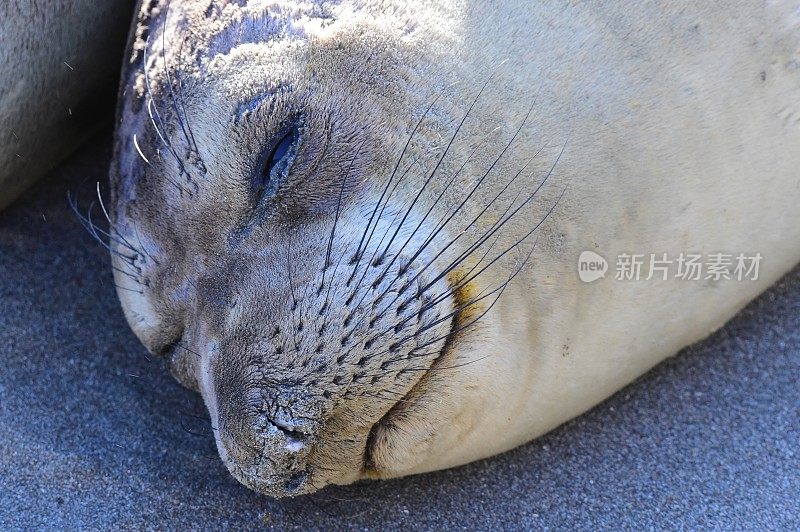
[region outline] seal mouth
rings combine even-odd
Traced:
[[[457,282],[462,278],[459,273],[454,272],[447,276],[449,294],[457,310],[452,317],[449,329],[440,350],[427,369],[423,371],[417,381],[408,392],[398,399],[395,403],[371,428],[365,446],[362,473],[367,478],[380,478],[384,476],[374,456],[378,445],[377,434],[381,429],[389,429],[393,424],[393,420],[399,416],[401,409],[413,408],[419,397],[425,393],[424,389],[430,374],[442,366],[445,360],[455,358],[454,344],[462,331],[464,322],[476,311],[469,302],[475,291],[474,282],[462,283]]]
[[[434,359],[429,368],[423,371],[418,380],[408,392],[404,395],[391,407],[387,413],[372,426],[366,441],[363,463],[363,474],[370,478],[379,478],[382,476],[374,458],[375,447],[377,446],[376,437],[377,432],[382,428],[388,428],[392,423],[392,419],[397,416],[399,408],[414,402],[414,398],[419,396],[422,391],[425,381],[428,376],[449,354],[454,336],[456,316],[454,316],[450,330],[445,339],[444,344],[440,351]]]

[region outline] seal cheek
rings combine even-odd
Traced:
[[[446,384],[441,382],[435,372],[429,371],[404,398],[399,401],[373,428],[369,437],[366,450],[364,476],[368,478],[390,478],[410,474],[428,458],[428,451],[444,424],[448,424],[453,406],[446,391]]]

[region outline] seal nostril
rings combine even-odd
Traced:
[[[291,475],[284,485],[285,489],[290,492],[294,492],[300,489],[303,485],[308,479],[308,473],[305,471],[301,471],[295,473]]]
[[[295,453],[305,447],[307,439],[306,434],[297,430],[293,424],[286,424],[278,422],[272,419],[268,419],[269,424],[276,428],[281,433],[282,433],[286,440],[286,445],[289,450]]]

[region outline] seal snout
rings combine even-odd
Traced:
[[[274,390],[266,389],[243,393],[250,398],[247,402],[238,400],[242,395],[230,394],[220,398],[218,446],[229,470],[240,482],[263,493],[278,497],[296,495],[310,491],[308,484],[311,480],[309,461],[320,430],[320,424],[314,419],[322,415],[319,403],[299,395],[275,395]],[[260,405],[256,408],[255,398],[260,398]]]
[[[419,381],[439,356],[452,326],[453,302],[447,279],[422,268],[433,259],[422,253],[414,258],[398,246],[375,243],[359,251],[353,238],[320,239],[315,247],[310,235],[301,240],[298,233],[292,234],[295,243],[288,254],[275,244],[259,257],[238,257],[230,263],[249,265],[235,277],[229,275],[226,290],[237,293],[238,306],[201,305],[201,317],[219,348],[210,355],[203,393],[216,426],[218,449],[229,470],[241,483],[276,498],[312,492],[328,484],[346,484],[364,477],[369,466],[369,445],[371,432]],[[220,271],[235,272],[235,267],[222,264]],[[213,270],[209,278],[220,279],[224,276]],[[273,274],[282,266],[286,275]]]

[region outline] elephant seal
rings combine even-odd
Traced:
[[[108,0],[101,2],[86,0],[7,0],[0,3],[0,139],[0,210],[12,201],[28,186],[70,153],[94,132],[104,119],[109,120],[113,114],[115,87],[118,81],[120,64],[125,44],[125,33],[130,24],[135,2],[131,0]]]
[[[149,351],[169,359],[174,375],[205,398],[221,459],[235,477],[250,488],[280,498],[365,478],[387,478],[451,467],[511,449],[587,410],[680,348],[709,334],[800,260],[800,16],[793,1],[703,5],[686,1],[621,6],[617,3],[362,0],[357,2],[158,0],[141,5],[130,45],[115,143],[108,233],[118,294],[130,325]],[[701,278],[612,276],[614,257],[693,253],[762,257],[757,275]],[[578,260],[586,253],[598,280],[583,283]]]

